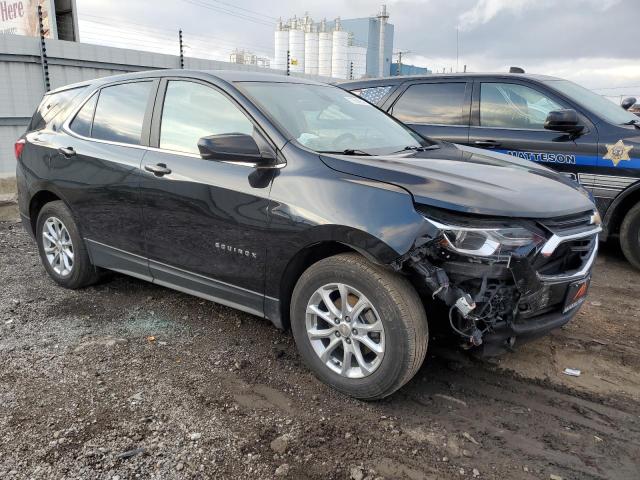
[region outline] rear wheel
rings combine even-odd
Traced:
[[[373,400],[388,396],[410,380],[422,364],[427,350],[428,332],[426,316],[421,301],[412,285],[404,277],[372,264],[358,254],[342,254],[319,261],[304,272],[294,289],[291,305],[291,322],[295,341],[305,363],[321,380],[344,393],[360,399]]]
[[[640,202],[632,208],[627,213],[622,223],[620,231],[620,242],[623,253],[627,259],[635,268],[640,269]]]
[[[44,205],[38,215],[35,234],[39,252],[42,262],[48,274],[59,284],[67,288],[75,289],[84,287],[96,282],[100,275],[90,261],[86,248],[70,211],[62,201],[54,201]]]

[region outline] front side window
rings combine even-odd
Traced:
[[[122,84],[106,87],[100,90],[94,117],[91,135],[93,138],[136,145],[140,145],[144,118],[147,104],[153,83],[149,81]]]
[[[199,139],[206,136],[231,133],[241,133],[251,135],[253,131],[253,124],[226,96],[212,88],[198,83],[185,81],[169,81],[166,90],[161,123],[159,148],[195,154],[199,152],[197,145]]]
[[[445,125],[468,125],[468,113],[464,115],[464,106],[466,83],[431,83],[427,84],[417,84],[410,86],[395,104],[393,108],[393,115],[401,121],[407,123]]]
[[[543,129],[545,121],[549,112],[564,108],[541,92],[522,85],[503,83],[482,83],[480,95],[480,125],[485,127],[527,129]]]
[[[284,134],[310,149],[319,152],[328,152],[341,153],[347,150],[361,151],[371,154],[388,154],[402,150],[406,147],[418,147],[425,144],[423,140],[404,126],[362,99],[336,87],[325,85],[270,82],[240,82],[236,84],[270,117],[280,126]]]

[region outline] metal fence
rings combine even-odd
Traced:
[[[52,89],[72,83],[126,72],[157,69],[180,68],[182,60],[186,69],[203,69],[259,71],[286,75],[285,71],[261,68],[253,65],[246,65],[205,59],[186,57],[136,50],[57,40],[46,40],[46,51],[49,80]],[[45,88],[39,38],[9,35],[0,35],[0,177],[15,177],[15,162],[13,147],[15,140],[23,133],[30,118],[45,92]],[[331,81],[332,78],[299,74],[294,75],[321,81]]]

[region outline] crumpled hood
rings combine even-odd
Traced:
[[[438,149],[410,153],[406,155],[370,156],[321,155],[322,161],[333,170],[396,185],[411,193],[416,203],[468,213],[508,217],[547,218],[568,215],[595,209],[585,191],[581,191],[572,180],[534,163],[511,156],[465,146],[442,143]]]

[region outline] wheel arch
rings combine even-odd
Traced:
[[[306,245],[297,251],[288,262],[281,275],[279,284],[277,313],[267,307],[267,316],[279,327],[286,330],[290,327],[290,317],[289,312],[292,293],[299,278],[311,265],[323,259],[342,253],[352,252],[360,254],[370,262],[380,265],[384,265],[389,263],[398,255],[387,246],[378,245],[375,253],[361,245],[342,239],[324,239]]]
[[[627,212],[636,204],[640,202],[640,182],[637,182],[616,197],[608,209],[603,220],[607,230],[607,236],[619,233],[621,225]]]
[[[29,202],[29,214],[31,230],[35,235],[38,214],[45,205],[54,201],[64,201],[59,195],[48,189],[44,189],[36,192],[31,198]]]

